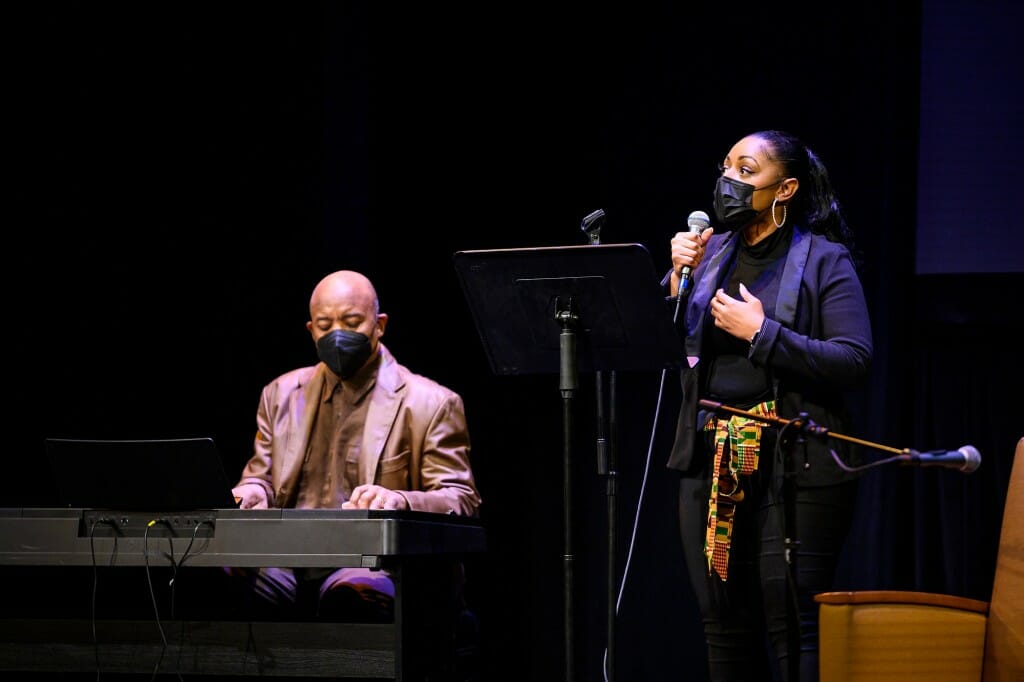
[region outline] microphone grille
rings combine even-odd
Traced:
[[[965,456],[965,461],[960,470],[966,473],[970,473],[976,470],[981,465],[981,455],[977,448],[971,445],[964,445],[958,451]]]
[[[691,231],[702,231],[710,226],[710,218],[706,212],[697,210],[690,213],[687,219],[687,224]]]

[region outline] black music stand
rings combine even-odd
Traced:
[[[454,264],[493,372],[499,375],[559,373],[559,387],[563,398],[564,596],[566,681],[574,682],[571,491],[572,399],[578,386],[578,372],[676,369],[683,363],[683,346],[671,318],[669,307],[648,251],[640,244],[597,245],[462,251],[454,253]],[[614,646],[609,632],[609,651]]]

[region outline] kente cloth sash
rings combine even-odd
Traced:
[[[753,418],[737,415],[724,419],[714,417],[705,425],[705,430],[714,432],[715,449],[704,552],[707,558],[709,575],[716,572],[723,582],[728,578],[728,563],[735,506],[744,498],[740,476],[748,476],[758,469],[762,429],[765,425]],[[746,411],[759,416],[776,418],[775,401],[771,400],[756,405]]]

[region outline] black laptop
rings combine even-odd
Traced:
[[[73,508],[118,510],[179,511],[237,508],[220,454],[212,438],[196,438],[133,440],[98,440],[51,438],[45,439],[45,449],[60,504]]]

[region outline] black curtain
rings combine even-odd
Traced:
[[[232,473],[248,458],[259,387],[281,372],[316,361],[304,324],[311,286],[331,269],[355,268],[372,277],[391,320],[385,341],[403,363],[456,389],[466,400],[490,549],[467,563],[470,600],[481,621],[488,680],[556,679],[562,668],[562,408],[556,375],[498,377],[491,372],[451,262],[458,250],[584,244],[579,220],[598,207],[608,214],[601,241],[643,243],[659,270],[668,267],[668,241],[692,210],[709,210],[717,163],[736,139],[761,128],[784,128],[801,135],[828,165],[861,247],[876,350],[871,382],[851,397],[859,438],[893,447],[954,449],[969,442],[983,454],[977,473],[884,466],[868,472],[837,588],[927,589],[988,599],[1013,446],[1023,432],[1019,346],[1021,275],[923,277],[914,274],[918,159],[920,7],[873,1],[826,3],[796,16],[773,5],[553,10],[520,6],[482,11],[420,5],[387,9],[354,3],[205,4],[63,3],[19,10],[14,104],[17,219],[4,275],[11,313],[10,464],[0,503],[6,506],[52,505],[42,438],[214,436]],[[618,376],[618,565],[617,674],[620,679],[702,679],[703,645],[678,546],[674,489],[664,464],[678,402],[677,381],[642,372]],[[605,642],[606,486],[597,472],[594,377],[585,375],[578,395],[574,461],[577,670],[584,679],[600,679]]]

